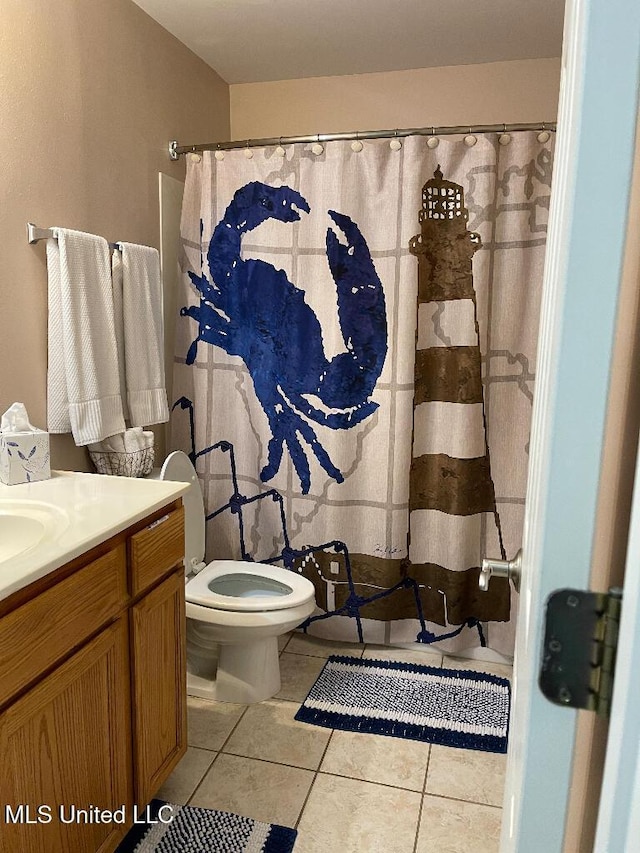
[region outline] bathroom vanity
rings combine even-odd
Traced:
[[[68,483],[40,483],[0,491],[0,516],[11,517],[11,506],[19,507],[14,524],[29,517],[30,501],[62,512],[51,532],[13,558],[0,563],[0,853],[48,853],[52,851],[92,853],[113,851],[186,751],[184,520],[180,496],[187,488],[179,483],[144,482],[82,474],[57,476]],[[59,497],[66,489],[70,498],[66,502]]]

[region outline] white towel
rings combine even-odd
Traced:
[[[121,252],[114,251],[112,261],[112,272],[114,284],[114,294],[122,289],[122,309],[123,313],[125,380],[130,423],[134,426],[143,426],[169,421],[169,414],[165,384],[163,319],[162,312],[162,288],[158,250],[149,247],[120,242]]]
[[[47,240],[49,315],[48,339],[49,355],[47,387],[48,397],[48,430],[53,433],[72,433],[77,446],[89,444],[123,431],[125,427],[120,396],[108,243],[102,238],[81,232],[57,228],[53,230],[58,238]]]
[[[124,418],[128,420],[129,416],[127,401],[125,356],[124,331],[123,288],[122,256],[119,250],[113,252],[111,261],[112,265],[112,283],[115,327],[120,385],[120,392]]]

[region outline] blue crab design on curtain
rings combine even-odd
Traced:
[[[366,242],[357,225],[348,216],[329,210],[329,216],[342,232],[347,243],[342,242],[330,227],[326,232],[327,261],[337,290],[338,318],[345,349],[330,360],[325,356],[321,326],[303,291],[287,279],[286,273],[259,259],[241,259],[242,236],[270,218],[286,222],[300,221],[300,212],[311,212],[305,197],[287,186],[273,187],[253,181],[238,189],[212,235],[206,256],[212,279],[188,272],[200,296],[200,305],[183,307],[179,313],[198,322],[198,334],[188,350],[186,364],[194,363],[199,341],[207,342],[243,359],[252,378],[255,393],[267,416],[271,434],[267,462],[259,475],[264,483],[278,473],[286,446],[305,495],[310,489],[310,466],[302,441],[308,446],[325,472],[340,484],[345,479],[324,448],[309,421],[338,430],[349,430],[371,415],[379,405],[370,399],[383,367],[387,350],[387,325],[384,293]]]

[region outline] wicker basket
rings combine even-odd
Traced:
[[[130,452],[104,451],[89,451],[89,455],[95,468],[98,473],[117,476],[136,477],[144,477],[152,472],[154,461],[154,448],[152,447]]]

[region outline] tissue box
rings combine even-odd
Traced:
[[[51,475],[50,468],[49,435],[46,431],[35,429],[31,431],[14,432],[6,431],[0,432],[0,481],[7,485],[14,485],[27,482],[33,482],[48,479]]]

